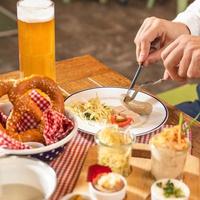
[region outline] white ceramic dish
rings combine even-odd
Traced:
[[[154,131],[159,128],[165,123],[168,118],[168,111],[165,105],[160,101],[154,97],[140,91],[136,97],[136,100],[142,101],[146,101],[152,104],[153,108],[153,109],[152,113],[148,116],[142,116],[140,117],[140,121],[141,123],[134,124],[130,126],[130,130],[135,136],[144,135]],[[95,88],[81,91],[73,94],[66,99],[65,102],[66,105],[72,103],[72,102],[81,101],[85,102],[89,99],[98,95],[98,96],[102,102],[109,106],[118,106],[122,105],[123,98],[127,91],[127,89],[121,88],[105,87],[101,87],[103,88]],[[77,117],[78,124],[78,128],[82,131],[92,134],[95,134],[105,126],[108,124],[99,123],[81,119],[80,117],[75,114]]]
[[[123,200],[125,198],[126,194],[127,186],[127,182],[125,178],[121,175],[117,174],[119,177],[120,175],[120,177],[124,184],[124,187],[119,191],[110,193],[106,192],[102,192],[98,190],[93,187],[92,183],[88,183],[89,185],[89,190],[90,194],[96,198],[98,200]]]
[[[77,134],[78,126],[78,124],[76,118],[73,113],[69,112],[70,111],[65,110],[65,115],[69,117],[74,123],[74,127],[72,131],[64,138],[56,143],[50,145],[37,148],[21,150],[10,150],[4,149],[2,153],[6,154],[17,155],[21,155],[25,156],[30,155],[40,159],[44,161],[51,161],[56,157],[58,156],[61,151],[62,151],[64,146]],[[9,113],[12,107],[11,103],[0,103],[0,111],[2,111],[7,115],[9,115]]]
[[[67,195],[66,195],[59,200],[70,200],[73,196],[80,195],[84,198],[86,199],[84,200],[98,200],[94,197],[92,197],[92,196],[85,193],[71,193]]]
[[[181,181],[180,181],[176,179],[171,179],[170,180],[175,186],[176,187],[180,188],[184,193],[185,195],[185,197],[175,198],[177,197],[164,197],[163,192],[163,190],[157,186],[157,183],[162,182],[160,183],[165,183],[170,179],[168,179],[163,179],[159,180],[155,182],[154,183],[151,188],[151,200],[189,200],[190,192],[190,191],[187,185]]]
[[[2,186],[1,185],[12,184],[22,184],[26,185],[31,186],[43,192],[45,196],[45,199],[49,199],[50,197],[53,193],[56,187],[56,174],[55,172],[50,166],[43,162],[36,159],[22,157],[12,156],[7,156],[9,157],[4,157],[0,158],[0,188]]]

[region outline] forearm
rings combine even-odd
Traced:
[[[178,22],[182,23],[186,25],[190,31],[191,35],[193,35],[200,36],[200,0],[195,0],[185,11],[181,13],[172,21],[177,22]]]

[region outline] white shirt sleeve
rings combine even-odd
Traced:
[[[200,36],[200,0],[195,0],[185,11],[179,14],[178,15],[173,21],[178,22],[184,23],[189,29],[192,35]]]

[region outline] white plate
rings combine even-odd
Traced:
[[[168,118],[168,111],[165,105],[156,98],[145,93],[141,92],[139,92],[136,97],[136,100],[142,101],[146,101],[152,104],[153,108],[153,110],[151,114],[147,117],[148,116],[141,116],[141,123],[130,127],[130,131],[136,136],[143,135],[147,134],[159,128],[165,123]],[[118,106],[122,105],[122,100],[127,91],[127,89],[122,88],[104,87],[100,87],[102,88],[95,88],[81,91],[73,94],[68,97],[65,101],[65,105],[78,101],[84,101],[84,102],[91,98],[98,96],[102,102],[109,106]],[[103,128],[106,124],[81,119],[80,117],[75,114],[77,118],[78,124],[78,128],[82,131],[86,132],[90,134],[94,134],[96,133]]]

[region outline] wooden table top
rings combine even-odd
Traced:
[[[76,92],[80,90],[97,87],[108,86],[123,87],[127,88],[130,84],[130,81],[126,78],[118,73],[112,70],[97,60],[93,57],[89,55],[84,55],[86,56],[76,57],[71,59],[59,61],[56,65],[57,71],[57,80],[58,84],[70,94]],[[192,154],[200,158],[200,123],[197,122],[192,128]],[[166,124],[171,124],[173,125],[178,123],[178,118],[180,111],[173,106],[166,104],[169,111],[169,117]],[[0,75],[0,79],[17,78],[19,77],[19,71],[16,71]],[[192,119],[184,113],[184,119],[187,121]]]

